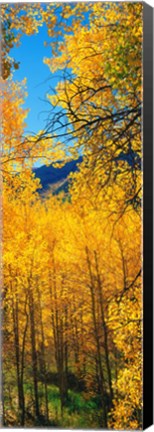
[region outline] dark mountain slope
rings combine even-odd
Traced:
[[[48,166],[44,165],[40,167],[32,169],[35,174],[36,178],[39,178],[41,183],[42,187],[39,191],[41,194],[51,190],[52,193],[56,194],[60,192],[60,191],[64,191],[67,192],[68,190],[68,183],[69,185],[68,177],[71,172],[75,173],[78,169],[78,164],[82,162],[82,157],[80,157],[76,160],[66,162],[66,164],[62,167],[57,168],[52,165]]]
[[[78,165],[83,161],[82,155],[78,159],[67,162],[64,166],[55,168],[52,164],[49,166],[44,165],[40,167],[32,169],[35,174],[36,178],[39,178],[42,186],[42,188],[38,190],[40,194],[44,194],[50,190],[53,194],[57,194],[61,191],[68,192],[69,181],[68,178],[71,172],[75,173],[78,169]],[[140,160],[137,154],[133,152],[129,152],[128,154],[121,152],[119,156],[114,160],[118,163],[121,160],[125,161],[131,166],[137,166],[140,170]]]

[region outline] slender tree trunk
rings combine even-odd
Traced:
[[[65,312],[64,310],[65,318],[65,332],[64,337],[65,335],[64,348],[64,356],[65,370],[66,378],[68,374],[68,338],[67,334],[68,328],[68,309],[66,305],[65,307]]]
[[[61,409],[61,417],[63,417],[63,410],[67,396],[67,379],[65,371],[65,351],[64,328],[64,318],[62,315],[63,311],[59,304],[58,300],[57,287],[57,281],[56,268],[55,263],[54,256],[52,256],[52,268],[53,266],[52,283],[51,280],[51,273],[50,276],[50,285],[51,307],[52,323],[54,336],[55,354],[56,365],[58,374],[59,388],[60,393]],[[62,290],[62,285],[60,289]],[[61,295],[62,297],[62,291]]]
[[[39,406],[39,402],[38,385],[38,381],[37,374],[38,370],[37,363],[36,341],[35,332],[35,326],[34,307],[34,302],[32,290],[30,287],[29,294],[29,301],[30,321],[30,327],[31,339],[32,357],[32,361],[33,381],[34,388],[35,406],[35,414],[37,419],[39,419],[40,415]]]
[[[26,317],[25,327],[24,329],[22,342],[21,353],[21,386],[23,390],[23,402],[22,417],[21,422],[22,420],[22,426],[24,426],[25,420],[25,406],[24,389],[24,367],[25,353],[25,349],[26,337],[28,326],[28,320],[27,305],[28,295],[26,295],[25,306],[24,313]]]
[[[53,286],[52,280],[51,271],[49,271],[49,291],[50,295],[51,309],[51,321],[53,332],[54,346],[55,362],[57,366],[57,360],[58,362],[57,355],[57,334],[56,330],[55,315],[55,309],[53,304],[54,300],[53,293],[53,289],[52,284]]]
[[[18,396],[18,401],[19,421],[21,426],[24,426],[25,414],[25,403],[24,392],[23,381],[21,373],[22,369],[22,365],[20,363],[21,360],[20,355],[19,333],[19,318],[18,301],[18,297],[17,293],[14,300],[13,289],[12,285],[11,283],[12,299],[12,312],[13,318],[14,338],[15,351],[16,365],[17,380]]]
[[[83,311],[81,306],[80,314],[81,330],[81,346],[83,358],[83,368],[82,370],[84,376],[86,373],[86,357],[84,347],[84,332],[83,317]]]
[[[39,287],[37,286],[38,297],[40,313],[40,317],[41,335],[42,342],[41,347],[42,360],[43,372],[44,381],[45,399],[45,404],[46,420],[48,423],[49,419],[48,400],[48,396],[47,379],[47,374],[45,356],[45,341],[43,323],[42,311],[41,302],[41,295]]]
[[[67,345],[65,345],[65,326],[66,322],[65,307],[62,302],[61,306],[59,324],[59,332],[60,356],[59,360],[60,378],[60,384],[61,404],[61,408],[62,418],[63,416],[63,410],[66,403],[68,394],[67,387],[67,377],[66,370],[65,366],[66,366],[65,362],[66,358],[65,357],[67,350],[65,352],[65,348],[67,348]],[[61,283],[61,287],[60,296],[62,300],[63,293],[64,281],[64,277]]]
[[[92,272],[91,265],[88,248],[86,246],[86,251],[88,270],[89,270],[90,282],[91,301],[92,303],[92,313],[94,328],[94,333],[96,342],[97,354],[98,366],[100,382],[101,401],[102,405],[102,422],[101,426],[107,428],[107,412],[105,403],[105,399],[104,376],[102,365],[101,356],[101,350],[99,338],[97,323],[96,314],[95,294],[95,290],[93,276]]]
[[[73,296],[73,310],[75,317],[73,318],[74,324],[75,341],[75,353],[76,363],[79,364],[79,334],[78,325],[76,317],[76,305],[75,296]]]
[[[104,336],[104,342],[105,356],[106,364],[108,379],[110,393],[111,405],[113,400],[114,395],[113,394],[112,379],[110,363],[109,356],[108,332],[105,320],[104,309],[103,298],[102,287],[99,269],[98,262],[97,254],[95,251],[95,258],[97,277],[98,289],[100,305],[101,313],[102,324],[103,328]]]

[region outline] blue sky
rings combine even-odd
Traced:
[[[62,71],[59,71],[54,74],[51,73],[49,67],[43,63],[43,58],[52,56],[50,45],[44,46],[44,41],[51,43],[51,38],[48,37],[46,24],[39,28],[39,32],[31,36],[22,35],[21,39],[21,43],[19,47],[15,48],[15,47],[10,51],[10,55],[18,62],[20,62],[19,69],[14,71],[13,78],[14,80],[21,81],[25,78],[27,79],[27,89],[28,95],[25,101],[24,107],[31,109],[26,120],[27,126],[24,132],[31,133],[36,133],[45,127],[47,117],[50,111],[50,106],[48,101],[47,103],[47,94],[51,93],[50,86],[54,88],[62,76],[63,75]],[[88,25],[88,13],[86,13],[83,23],[84,25]],[[67,23],[71,25],[71,18],[68,18]]]
[[[27,79],[27,87],[28,95],[26,99],[24,107],[31,108],[26,121],[27,125],[26,131],[31,132],[36,132],[41,129],[45,126],[45,120],[47,117],[47,112],[50,108],[48,103],[45,103],[44,99],[46,98],[46,95],[49,91],[49,86],[55,87],[55,86],[59,79],[51,73],[47,65],[43,64],[43,57],[51,57],[51,47],[47,46],[46,48],[44,45],[44,41],[49,41],[47,33],[47,29],[45,25],[39,29],[39,33],[31,36],[22,36],[20,46],[12,49],[10,54],[15,58],[15,60],[20,62],[19,69],[14,72],[13,79],[20,81],[26,77]]]

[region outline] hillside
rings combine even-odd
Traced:
[[[54,167],[52,164],[49,166],[44,165],[40,167],[32,169],[35,174],[36,178],[39,178],[42,186],[42,187],[39,191],[41,195],[42,194],[51,190],[53,194],[57,194],[61,191],[67,192],[68,190],[69,181],[68,178],[71,172],[75,173],[78,169],[78,164],[82,162],[82,156],[77,159],[72,161],[67,162],[64,166],[60,167]]]

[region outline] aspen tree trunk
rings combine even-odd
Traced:
[[[43,372],[44,381],[45,399],[45,404],[46,418],[47,423],[49,419],[48,401],[48,396],[47,379],[47,374],[45,356],[45,340],[43,324],[42,310],[41,303],[41,295],[39,287],[37,286],[38,297],[40,313],[40,317],[41,335],[42,342],[41,347],[42,360]]]
[[[105,402],[105,397],[104,378],[104,374],[102,366],[101,355],[101,350],[97,325],[96,312],[95,291],[93,276],[91,266],[88,247],[85,248],[87,259],[87,263],[89,272],[90,280],[90,289],[91,295],[92,309],[92,313],[94,328],[94,334],[96,343],[97,353],[98,366],[100,383],[101,400],[102,406],[102,422],[101,426],[107,428],[107,412]]]
[[[59,329],[59,354],[60,352],[59,361],[59,366],[58,364],[59,370],[59,376],[60,388],[61,408],[61,414],[63,418],[63,410],[66,403],[67,397],[68,396],[67,389],[67,378],[65,366],[65,360],[66,360],[65,356],[67,351],[65,351],[65,327],[66,319],[65,308],[62,303],[60,310]],[[62,300],[63,291],[63,288],[64,280],[63,281],[62,279],[61,286],[60,296]]]
[[[19,317],[18,302],[18,298],[17,294],[14,301],[13,292],[13,288],[11,283],[12,299],[12,312],[13,318],[14,338],[15,353],[16,363],[17,385],[18,391],[18,401],[19,421],[21,426],[24,426],[25,416],[25,400],[24,395],[23,380],[21,379],[20,370],[20,354],[19,333]]]
[[[74,321],[74,325],[75,341],[75,354],[76,362],[78,365],[79,361],[79,337],[78,333],[79,335],[78,325],[76,317],[76,315],[73,320]],[[75,315],[76,313],[76,305],[75,296],[73,296],[73,311]]]
[[[29,296],[29,301],[30,321],[30,327],[31,339],[32,357],[32,361],[33,381],[34,388],[35,406],[35,414],[37,419],[39,419],[40,415],[39,406],[38,384],[37,371],[38,373],[37,360],[36,344],[35,329],[35,325],[34,306],[34,302],[32,290],[30,287]]]
[[[76,345],[76,339],[75,328],[73,315],[74,311],[74,308],[73,311],[71,307],[70,321],[72,332],[73,348],[73,354],[75,363],[79,362],[78,361],[78,351]]]
[[[104,342],[105,356],[106,364],[108,379],[110,393],[110,397],[111,403],[111,405],[113,400],[114,394],[113,396],[112,379],[111,370],[109,356],[108,332],[105,320],[104,310],[103,295],[102,290],[102,286],[99,269],[97,253],[95,251],[94,256],[95,254],[95,260],[97,276],[98,289],[100,305],[101,313],[102,324],[103,328],[104,336]]]
[[[64,355],[65,371],[66,377],[67,379],[68,371],[68,338],[67,334],[68,328],[68,308],[66,305],[65,308],[64,312],[65,318],[65,328],[64,339],[65,337],[64,344]]]
[[[60,393],[61,409],[61,417],[63,417],[63,404],[64,406],[63,399],[63,366],[62,361],[61,342],[60,340],[61,336],[60,321],[57,300],[57,285],[56,270],[54,256],[53,257],[52,261],[53,269],[53,290],[54,310],[54,319],[55,339],[55,344],[56,342],[55,349],[55,353],[56,363],[58,375],[59,389]]]
[[[57,365],[59,377],[59,387],[60,391],[61,409],[61,416],[63,419],[63,411],[65,403],[64,385],[64,371],[63,369],[64,365],[63,340],[63,322],[61,317],[58,331],[59,333],[59,338],[58,343],[59,341],[58,354],[59,352],[58,359],[58,365]]]
[[[56,269],[54,257],[52,257],[53,277],[51,282],[51,272],[50,275],[50,287],[51,305],[54,304],[54,306],[51,306],[52,323],[53,329],[54,338],[55,352],[56,367],[57,367],[59,386],[61,406],[61,417],[63,417],[63,410],[67,396],[67,378],[65,372],[65,351],[64,330],[64,326],[62,314],[62,310],[63,309],[59,310],[58,296],[57,289],[57,284]]]
[[[28,326],[28,314],[26,309],[28,297],[26,295],[25,306],[24,313],[26,316],[26,321],[24,330],[23,335],[21,351],[21,386],[23,390],[23,401],[22,418],[22,424],[24,427],[25,419],[25,407],[24,390],[24,385],[23,387],[24,381],[24,367],[25,353],[25,349],[26,337]]]
[[[83,318],[83,310],[81,306],[80,314],[81,330],[81,345],[82,349],[83,361],[83,371],[82,369],[84,376],[86,373],[86,357],[84,347],[84,333]]]
[[[117,350],[116,346],[114,346],[114,350],[115,364],[115,379],[116,389],[114,393],[114,397],[117,398],[117,387],[118,373],[118,359]]]
[[[55,362],[57,366],[57,334],[56,330],[55,315],[55,309],[53,305],[53,300],[54,300],[53,296],[52,281],[51,271],[49,271],[49,289],[51,305],[51,322],[53,331],[54,347]]]

